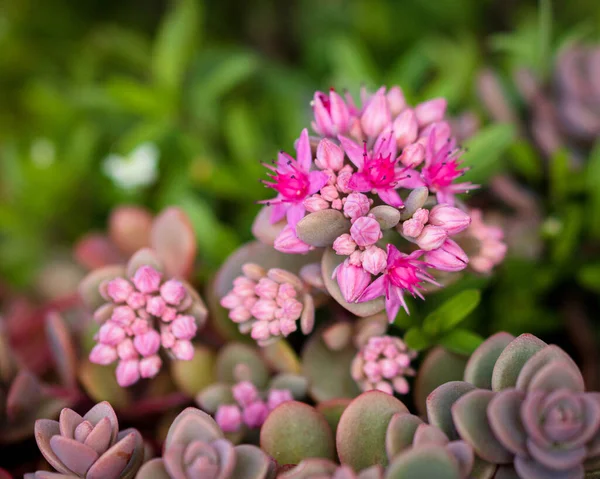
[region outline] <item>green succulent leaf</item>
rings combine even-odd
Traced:
[[[471,355],[484,340],[484,338],[477,334],[466,329],[456,329],[440,339],[439,343],[450,351],[458,354]]]
[[[432,343],[431,339],[418,327],[411,327],[406,333],[404,337],[404,341],[408,347],[417,351],[420,351],[429,347]]]
[[[424,319],[423,326],[423,330],[430,335],[434,335],[452,330],[456,326],[466,318],[479,304],[481,297],[480,290],[470,289],[463,291],[444,303]]]

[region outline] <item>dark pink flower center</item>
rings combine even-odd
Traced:
[[[322,103],[324,108],[326,109],[329,114],[331,114],[331,103],[329,97],[323,93],[319,93],[318,96]]]
[[[398,259],[388,270],[388,277],[392,283],[396,286],[412,293],[422,281],[417,274],[420,270],[420,268],[409,261],[405,259]]]
[[[450,160],[435,163],[430,166],[423,172],[428,185],[436,189],[448,187],[458,177],[462,176],[464,169],[459,168],[458,160],[454,159],[448,159]]]
[[[290,165],[289,171],[284,173],[278,170],[276,170],[274,174],[268,174],[274,182],[265,182],[266,186],[274,189],[284,198],[282,199],[292,202],[301,201],[307,196],[309,189],[309,180],[308,176],[293,165]]]
[[[367,151],[366,141],[364,144],[364,154],[363,152],[364,161],[363,172],[368,180],[374,188],[389,188],[395,186],[394,182],[395,178],[395,170],[396,160],[392,158],[391,153],[384,157],[381,153],[374,158],[369,158]]]

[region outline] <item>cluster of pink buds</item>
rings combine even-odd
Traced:
[[[461,166],[462,149],[458,146],[449,123],[445,120],[446,100],[438,98],[410,107],[399,87],[381,88],[371,95],[361,91],[362,106],[358,107],[347,93],[345,99],[333,90],[327,94],[316,92],[312,103],[314,114],[312,126],[318,137],[310,138],[307,128],[303,130],[296,144],[296,159],[281,152],[268,185],[279,193],[275,199],[266,201],[272,224],[281,223],[281,230],[274,242],[275,249],[285,253],[302,254],[319,247],[332,247],[336,254],[347,257],[333,274],[347,303],[364,302],[385,295],[388,318],[393,321],[398,304],[405,308],[403,293],[419,296],[424,282],[434,282],[431,271],[459,271],[465,268],[469,260],[462,248],[451,237],[466,229],[471,221],[468,213],[458,207],[454,196],[478,187],[460,179],[467,170]]]
[[[196,335],[198,329],[197,318],[187,311],[193,306],[194,297],[182,282],[175,279],[163,280],[163,274],[152,266],[139,266],[131,278],[119,277],[103,282],[100,286],[100,293],[109,302],[97,311],[96,318],[105,317],[107,310],[109,315],[100,328],[95,338],[98,343],[92,350],[89,357],[92,363],[107,365],[117,361],[116,376],[118,383],[123,387],[130,386],[142,378],[150,378],[157,375],[162,365],[162,360],[158,353],[161,347],[173,357],[182,360],[191,360],[194,355],[194,349],[191,341]]]
[[[351,369],[351,375],[364,392],[375,389],[394,395],[394,391],[400,394],[407,394],[410,389],[406,377],[415,375],[415,371],[410,366],[411,361],[416,357],[417,353],[409,349],[401,339],[393,336],[376,336],[369,339],[367,343],[363,346],[353,361]]]
[[[469,212],[472,220],[470,226],[459,237],[458,242],[464,245],[465,249],[469,252],[469,265],[471,269],[479,273],[489,274],[494,267],[503,261],[508,247],[504,241],[504,231],[499,227],[486,224],[483,220],[483,216],[481,210],[473,209]]]
[[[268,391],[266,402],[262,397],[254,384],[248,381],[243,381],[236,384],[232,388],[232,394],[236,404],[220,405],[215,414],[215,420],[224,432],[234,433],[239,431],[243,424],[250,429],[260,428],[264,422],[270,411],[274,409],[283,402],[290,401],[294,399],[291,392],[287,389],[272,389]]]
[[[260,346],[264,346],[282,337],[286,337],[298,329],[298,319],[304,335],[310,333],[314,325],[314,305],[312,297],[308,291],[308,285],[297,276],[285,270],[274,268],[267,271],[258,265],[251,263],[246,263],[242,268],[243,275],[236,278],[233,283],[233,289],[221,299],[221,305],[229,310],[229,318],[238,325],[240,332],[251,335]]]

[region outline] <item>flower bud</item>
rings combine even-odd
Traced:
[[[269,392],[267,403],[269,410],[273,410],[279,405],[285,402],[289,401],[293,401],[294,399],[289,389],[271,389]]]
[[[275,312],[278,308],[277,304],[274,300],[260,299],[253,306],[250,311],[251,315],[257,319],[263,321],[269,321],[273,319]]]
[[[104,324],[100,327],[98,335],[98,342],[104,344],[112,346],[117,346],[121,341],[125,339],[125,331],[119,326],[114,322],[109,320]]]
[[[135,310],[142,308],[146,303],[146,296],[142,293],[135,291],[129,295],[126,302],[129,307]]]
[[[467,256],[457,243],[449,239],[447,239],[442,246],[434,250],[425,253],[425,261],[432,267],[441,271],[455,272],[464,269],[467,265],[469,260]]]
[[[421,132],[420,137],[429,140],[429,136],[435,131],[435,134],[433,147],[434,151],[439,151],[444,145],[448,143],[451,138],[452,132],[451,128],[448,122],[443,121],[439,122],[436,122],[429,125]]]
[[[418,221],[422,224],[424,225],[428,222],[429,218],[429,210],[422,208],[418,208],[413,215],[412,218]]]
[[[139,318],[136,318],[132,324],[131,323],[130,330],[132,335],[140,335],[144,334],[150,330],[150,327],[147,320]]]
[[[288,283],[284,283],[279,286],[277,297],[278,302],[281,300],[292,299],[297,297],[297,292],[295,288],[292,284]]]
[[[143,378],[151,378],[156,376],[160,370],[162,365],[162,361],[158,355],[151,355],[153,356],[146,357],[140,360],[139,367],[140,376]]]
[[[361,116],[360,123],[362,129],[365,134],[370,137],[377,137],[386,126],[391,123],[391,115],[387,101],[384,93],[384,89],[379,89],[369,100]]]
[[[406,101],[402,91],[400,87],[395,86],[390,89],[386,95],[386,97],[388,104],[392,117],[396,117],[406,106]]]
[[[232,387],[232,393],[234,398],[239,405],[245,408],[259,399],[259,393],[256,387],[252,382],[248,381],[243,381],[236,384]]]
[[[408,145],[404,148],[402,153],[400,157],[400,162],[408,168],[415,168],[422,163],[425,157],[425,149],[423,145],[417,143],[413,143]]]
[[[255,292],[256,282],[255,282],[244,276],[237,276],[233,281],[233,290],[234,294],[242,297],[249,296],[254,296]]]
[[[329,202],[324,200],[320,195],[316,194],[306,198],[303,202],[303,204],[307,211],[311,213],[323,210],[329,208]]]
[[[123,278],[118,277],[110,281],[109,281],[106,287],[106,294],[116,303],[122,303],[126,301],[128,297],[134,290],[133,286],[127,280]]]
[[[241,425],[242,419],[241,409],[235,405],[220,405],[215,415],[215,420],[223,432],[230,433],[234,433],[238,431]]]
[[[138,353],[133,344],[133,341],[129,338],[125,338],[117,347],[117,351],[119,358],[123,360],[132,359],[138,359]]]
[[[325,186],[321,189],[320,193],[323,199],[329,202],[331,202],[339,198],[339,193],[336,187],[331,185],[327,185],[329,186]]]
[[[127,387],[133,384],[138,381],[140,377],[139,368],[139,360],[121,360],[118,365],[116,369],[116,376],[119,386],[123,387]]]
[[[261,426],[264,422],[269,412],[267,405],[263,401],[258,401],[246,407],[243,411],[243,420],[246,425],[251,428],[257,428]]]
[[[148,299],[146,303],[146,311],[150,314],[157,317],[161,317],[165,312],[166,306],[165,302],[163,298],[159,296],[153,296]]]
[[[270,279],[265,277],[260,279],[257,284],[255,288],[255,292],[260,298],[267,299],[273,299],[277,296],[279,285],[274,281]]]
[[[116,348],[108,345],[102,344],[97,344],[92,349],[89,356],[89,360],[93,363],[103,365],[107,365],[113,362],[117,359],[117,352]]]
[[[338,266],[335,272],[338,284],[345,300],[350,303],[355,302],[360,296],[369,284],[371,280],[371,275],[360,266],[353,265],[347,260]]]
[[[286,337],[297,330],[297,324],[295,320],[293,320],[284,318],[279,321],[280,330],[282,336]]]
[[[376,275],[380,274],[386,267],[387,261],[387,253],[382,249],[375,246],[370,246],[363,252],[362,257],[362,266],[367,272],[371,274]]]
[[[161,319],[165,322],[169,322],[173,321],[176,317],[177,316],[177,312],[176,308],[166,307],[161,317]]]
[[[254,339],[258,341],[261,340],[267,340],[270,336],[269,321],[258,321],[252,325],[251,336]]]
[[[320,135],[333,137],[346,132],[349,126],[350,118],[350,113],[348,107],[340,95],[332,90],[327,95],[319,91],[315,93],[312,104],[315,120],[312,125],[314,130]]]
[[[174,336],[178,339],[185,339],[190,340],[194,338],[196,334],[198,328],[194,317],[189,315],[180,315],[171,323],[171,330]]]
[[[315,163],[318,168],[325,170],[339,171],[343,167],[344,159],[344,154],[343,150],[329,139],[325,138],[319,142],[317,149]]]
[[[161,278],[161,274],[152,267],[145,265],[138,268],[133,277],[133,282],[137,289],[141,292],[146,294],[151,293],[157,292],[159,289]]]
[[[172,346],[171,350],[176,358],[180,360],[189,360],[193,359],[195,353],[193,346],[191,342],[187,340],[177,340],[173,346]]]
[[[361,193],[353,192],[348,195],[345,200],[343,208],[345,215],[352,219],[355,219],[366,215],[370,209],[371,203],[368,197]]]
[[[351,193],[352,190],[348,186],[353,173],[350,167],[347,171],[342,171],[337,175],[336,184],[339,191],[346,194]]]
[[[376,243],[382,236],[381,228],[378,222],[374,218],[368,217],[360,217],[352,224],[350,231],[352,238],[358,246],[368,246]]]
[[[402,223],[402,231],[403,235],[409,238],[415,238],[420,235],[423,230],[424,226],[422,223],[414,218],[412,218]]]
[[[174,345],[176,340],[175,337],[168,326],[163,326],[161,329],[161,342],[162,346],[166,349],[171,349]]]
[[[136,316],[134,311],[130,307],[126,306],[119,306],[114,309],[110,319],[115,323],[121,326],[126,326],[130,324],[135,320]]]
[[[183,284],[179,281],[171,279],[163,284],[160,288],[160,293],[165,302],[171,305],[177,306],[181,303],[186,296],[187,292]]]
[[[285,253],[306,253],[311,250],[311,246],[305,243],[298,238],[293,228],[288,224],[281,232],[275,240],[274,244],[274,248],[279,251]]]
[[[392,383],[395,390],[400,394],[407,394],[409,391],[409,386],[408,382],[405,377],[400,376],[392,380]]]
[[[426,251],[430,251],[439,248],[444,242],[447,238],[448,234],[445,229],[438,226],[426,225],[420,235],[416,238],[416,242],[420,249]]]
[[[250,310],[243,306],[239,306],[230,310],[229,315],[228,315],[231,320],[236,323],[242,323],[248,321],[252,316]]]
[[[152,329],[142,334],[136,335],[133,340],[134,346],[141,356],[150,356],[157,353],[159,349],[161,341],[160,334],[156,331]]]
[[[436,98],[419,104],[415,108],[415,112],[419,126],[423,127],[424,126],[437,121],[441,121],[444,117],[447,105],[447,101],[443,98]]]
[[[352,238],[349,234],[342,234],[335,240],[332,246],[337,255],[342,255],[347,256],[353,253],[356,249],[356,244]]]
[[[449,235],[454,235],[467,228],[471,222],[470,216],[465,212],[455,207],[445,204],[441,204],[433,207],[429,215],[429,223],[443,228],[447,231]]]
[[[393,123],[392,127],[398,148],[403,148],[412,143],[416,140],[418,132],[418,124],[414,110],[410,109],[406,109],[397,116]]]

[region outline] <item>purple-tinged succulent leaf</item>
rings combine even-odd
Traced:
[[[126,256],[130,256],[136,251],[150,245],[150,231],[152,227],[153,218],[151,213],[142,207],[130,205],[116,207],[111,213],[108,222],[108,231],[110,239],[119,249]]]
[[[357,479],[383,479],[384,475],[384,471],[382,466],[378,465],[373,465],[375,466],[370,467],[359,472]]]
[[[514,454],[523,455],[527,455],[527,449],[526,444],[527,434],[523,426],[521,419],[521,409],[525,396],[523,392],[511,388],[502,391],[493,398],[488,406],[487,413],[489,424],[495,436],[502,444],[506,448]]]
[[[38,419],[35,424],[34,433],[39,450],[51,466],[58,471],[64,474],[72,474],[73,472],[66,467],[58,457],[51,447],[50,441],[53,436],[60,435],[59,423],[56,421],[45,419]]]
[[[522,391],[527,391],[531,382],[539,371],[548,364],[558,361],[565,363],[565,366],[570,366],[573,370],[578,372],[579,369],[576,364],[569,355],[556,345],[549,345],[540,350],[525,363],[517,379],[516,388]]]
[[[79,294],[88,310],[95,310],[106,302],[100,293],[100,285],[118,277],[125,275],[125,268],[120,265],[114,265],[110,266],[106,266],[100,269],[95,270],[89,273],[81,282],[79,286]]]
[[[193,267],[194,261],[196,254],[196,239],[192,224],[183,210],[175,207],[171,207],[166,209],[154,220],[150,234],[150,241],[152,246],[165,265],[165,270],[168,275],[174,277],[184,278],[189,276]]]
[[[46,334],[48,342],[56,367],[56,371],[60,378],[62,386],[72,389],[76,389],[77,356],[69,331],[62,317],[57,312],[52,312],[47,316],[45,326]]]
[[[341,350],[335,351],[330,350],[323,340],[318,330],[306,342],[301,354],[302,360],[303,374],[309,381],[309,393],[318,402],[339,398],[354,398],[360,393],[360,389],[350,374],[350,367],[357,351],[351,343]]]
[[[138,431],[129,429],[121,432],[119,435],[119,441],[104,453],[92,466],[86,475],[86,479],[101,479],[109,477],[118,477],[121,479],[133,478],[143,460],[143,441],[141,436]]]
[[[422,424],[417,427],[414,435],[413,442],[413,446],[420,446],[426,444],[433,444],[443,446],[447,445],[449,441],[447,437],[439,428],[432,426],[428,424]]]
[[[40,401],[41,386],[38,380],[34,375],[27,371],[20,371],[11,383],[5,399],[5,409],[7,418],[11,421],[15,421],[27,411],[34,410]]]
[[[386,432],[386,452],[389,459],[393,458],[413,445],[413,441],[417,428],[425,423],[418,417],[409,413],[397,413],[392,416]]]
[[[576,392],[584,392],[585,388],[584,382],[579,369],[573,367],[568,363],[561,361],[556,361],[546,365],[539,370],[532,379],[529,385],[529,391],[539,391],[537,390],[551,391],[564,388]]]
[[[126,267],[126,275],[128,278],[132,278],[140,267],[145,266],[150,266],[160,273],[164,273],[164,266],[157,254],[157,252],[150,248],[143,248],[134,253],[129,260]]]
[[[79,476],[72,475],[68,475],[54,472],[46,471],[37,471],[34,473],[24,474],[24,479],[77,479]],[[7,476],[7,479],[12,479],[12,476]]]
[[[100,455],[106,452],[111,443],[112,424],[108,417],[104,417],[99,421],[87,435],[87,436],[83,442],[87,446],[91,448]],[[79,439],[75,431],[75,438]],[[85,422],[82,424],[89,424],[89,422]]]
[[[119,432],[118,419],[114,410],[109,402],[104,401],[97,404],[86,413],[83,417],[83,421],[88,421],[94,425],[95,425],[105,418],[109,419],[111,426],[111,444],[115,442]]]
[[[272,411],[263,424],[260,434],[260,444],[262,449],[270,455],[280,464],[297,464],[305,457],[319,457],[329,459],[335,459],[335,444],[332,431],[324,416],[315,409],[303,403],[292,401],[288,401],[281,404]]]
[[[329,349],[333,351],[338,351],[346,347],[351,342],[353,333],[353,327],[351,323],[347,321],[338,321],[323,329],[322,336],[323,340]]]
[[[286,222],[284,220],[277,222],[279,223],[272,224],[270,220],[272,213],[272,206],[267,206],[262,208],[256,217],[251,228],[253,236],[259,240],[263,244],[272,247],[277,237],[286,226]]]
[[[469,392],[474,390],[475,386],[465,382],[459,381],[450,381],[438,387],[428,396],[426,401],[427,415],[429,423],[439,428],[447,435],[450,440],[454,440],[460,438],[455,427],[451,411],[451,406],[461,397]]]
[[[326,477],[332,475],[338,467],[336,463],[328,459],[314,458],[308,458],[301,461],[292,469],[278,476],[278,479],[308,479],[314,477]]]
[[[103,324],[110,319],[114,311],[115,307],[114,303],[105,303],[93,312],[93,317],[95,322],[99,324]]]
[[[50,448],[56,457],[64,466],[69,473],[72,472],[81,477],[84,477],[90,467],[98,459],[99,454],[91,448],[79,442],[74,439],[70,439],[59,435],[55,435],[50,438],[49,444]]]
[[[233,384],[243,380],[247,380],[251,382],[260,389],[266,388],[269,377],[269,373],[263,360],[258,351],[254,347],[240,343],[228,343],[218,354],[216,362],[216,378],[220,382]]]
[[[460,470],[460,466],[454,457],[442,447],[431,445],[409,450],[397,456],[390,464],[387,470],[386,479],[394,479],[398,478],[407,479],[420,479],[425,478],[448,479],[466,479],[466,476],[462,476]]]
[[[389,322],[385,311],[374,315],[358,319],[354,321],[355,326],[354,331],[354,343],[357,348],[363,347],[371,337],[378,336],[384,336],[386,333],[389,326]]]
[[[211,416],[202,411],[192,407],[188,407],[176,417],[169,429],[165,443],[165,450],[169,449],[172,444],[187,444],[193,441],[211,442],[223,437],[223,433]]]
[[[100,401],[106,399],[118,409],[122,409],[129,405],[132,399],[127,389],[120,387],[116,380],[114,368],[95,364],[86,359],[81,361],[79,365],[78,378],[87,394],[94,400]]]
[[[297,355],[286,340],[283,339],[262,348],[260,352],[263,358],[272,370],[283,373],[300,374],[301,372],[301,364]]]
[[[75,435],[75,430],[79,424],[83,423],[83,417],[74,411],[68,408],[66,408],[61,411],[59,418],[59,424],[60,434],[65,437],[73,439]]]
[[[341,256],[338,256],[332,248],[327,248],[323,254],[321,265],[325,286],[329,294],[343,307],[358,317],[367,317],[372,316],[384,310],[385,306],[383,296],[369,301],[358,303],[350,303],[345,301],[337,281],[331,278],[335,269],[345,258]]]
[[[352,400],[348,398],[341,398],[337,399],[332,399],[327,401],[323,401],[317,404],[316,408],[325,418],[330,426],[335,438],[337,432],[337,428],[342,414]]]
[[[216,360],[214,353],[208,348],[197,344],[194,348],[194,357],[188,361],[171,361],[170,366],[171,376],[178,390],[183,392],[189,396],[193,397],[210,385],[214,383],[215,377],[214,373]]]
[[[78,263],[89,270],[94,270],[103,267],[107,265],[116,264],[123,260],[120,252],[116,246],[106,235],[95,233],[88,233],[78,240],[74,247],[74,258]]]
[[[471,391],[457,400],[452,407],[452,417],[460,437],[473,447],[478,456],[487,461],[499,464],[504,464],[512,462],[513,455],[496,439],[488,422],[487,415],[487,408],[494,396],[494,392],[479,389]]]
[[[491,336],[478,347],[472,354],[465,368],[464,375],[464,381],[468,382],[481,389],[492,389],[492,373],[495,365],[502,352],[515,337],[508,333],[502,331]]]
[[[447,351],[442,347],[437,346],[431,349],[419,367],[415,382],[413,395],[416,408],[420,415],[426,416],[426,403],[427,397],[434,389],[443,384],[452,381],[457,381],[462,380],[467,362],[467,358]]]
[[[212,414],[216,413],[218,407],[222,404],[234,403],[231,385],[223,383],[215,383],[208,386],[197,394],[195,398],[197,404],[206,411]]]
[[[458,463],[461,477],[470,477],[475,460],[473,448],[463,441],[452,441],[446,445],[446,450],[455,458]]]
[[[394,414],[409,412],[402,402],[390,395],[379,391],[368,391],[355,398],[345,410],[341,416],[336,435],[337,450],[342,464],[348,464],[356,470],[360,470],[378,464],[386,466],[388,460],[386,454],[386,434],[389,422]]]
[[[240,445],[235,447],[236,460],[235,467],[231,475],[231,479],[251,479],[264,478],[269,476],[273,466],[272,462],[266,454],[257,447],[249,445]]]
[[[345,233],[349,232],[351,225],[350,221],[341,211],[333,209],[326,209],[310,213],[302,218],[296,225],[296,233],[298,238],[305,243],[317,247],[324,247],[331,246],[337,237]]]
[[[308,388],[308,379],[302,375],[281,373],[275,376],[269,383],[269,389],[286,389],[290,391],[295,399],[300,399],[306,396]]]
[[[171,478],[166,470],[163,460],[161,458],[157,458],[149,461],[143,464],[139,471],[137,477],[141,479],[171,479]]]
[[[314,329],[315,319],[315,309],[314,300],[311,294],[305,293],[302,300],[303,308],[301,316],[300,321],[301,330],[303,334],[308,335]]]
[[[579,465],[569,469],[558,471],[544,467],[539,463],[523,457],[517,456],[514,461],[514,466],[519,478],[536,479],[580,479],[584,477],[584,470],[583,466]]]
[[[538,338],[530,334],[522,334],[509,343],[499,356],[495,364],[492,375],[492,390],[497,391],[515,386],[519,375],[523,367],[530,358],[547,345],[547,344]]]

